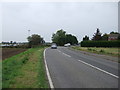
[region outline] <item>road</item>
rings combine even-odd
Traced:
[[[85,54],[77,51],[71,50],[69,48],[65,47],[58,47],[58,49],[55,49],[47,48],[45,52],[45,56],[47,64],[50,74],[53,84],[55,88],[118,88],[118,77],[119,79],[118,70],[118,63],[116,62],[110,61],[99,57],[88,55]]]

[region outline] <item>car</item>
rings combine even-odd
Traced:
[[[55,43],[51,45],[51,49],[57,49],[57,45]]]
[[[67,47],[71,47],[69,46],[72,44],[68,43],[63,46]]]

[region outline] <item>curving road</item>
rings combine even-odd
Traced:
[[[65,47],[58,47],[58,49],[55,49],[47,48],[45,52],[45,56],[48,67],[53,84],[55,88],[118,88],[118,63],[111,61],[98,57],[85,54],[78,51],[70,50],[69,48]]]

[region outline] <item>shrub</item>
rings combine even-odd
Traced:
[[[104,53],[102,52],[106,52],[105,51],[101,49],[99,52]]]
[[[87,49],[90,51],[92,51],[92,49],[90,48]]]

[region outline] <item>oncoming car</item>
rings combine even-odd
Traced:
[[[51,49],[57,49],[57,46],[54,42],[51,46]]]
[[[71,44],[69,43],[63,45],[66,47],[70,47]]]

